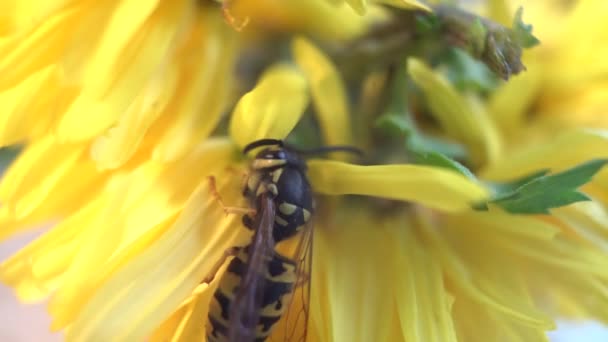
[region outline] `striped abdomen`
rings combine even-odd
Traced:
[[[258,314],[258,320],[255,333],[255,341],[263,341],[270,335],[272,328],[279,320],[289,305],[296,280],[296,265],[293,261],[273,252],[267,263],[267,268],[260,270],[259,276],[264,278],[265,283],[263,287],[262,304]],[[226,271],[222,277],[211,301],[207,327],[207,341],[229,341],[230,313],[231,304],[234,300],[242,283],[242,279],[246,271],[249,247],[240,250],[238,254],[232,259]]]

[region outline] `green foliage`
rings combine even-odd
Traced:
[[[462,49],[476,59],[486,64],[488,68],[505,80],[509,79],[511,75],[515,75],[526,69],[521,60],[522,49],[531,47],[538,44],[538,40],[532,35],[532,26],[522,23],[522,12],[521,7],[515,15],[513,27],[510,29],[488,19],[480,17],[450,5],[436,5],[432,15],[436,16],[441,24],[441,33],[449,43]]]
[[[0,172],[4,172],[10,165],[21,151],[21,146],[15,145],[13,146],[12,146],[0,148]]]
[[[465,166],[451,158],[466,158],[466,152],[462,145],[425,134],[419,129],[411,118],[411,114],[407,108],[403,95],[407,87],[407,83],[405,70],[399,69],[396,73],[392,88],[392,93],[391,102],[385,114],[380,117],[376,120],[376,126],[385,134],[394,137],[403,138],[406,151],[413,160],[412,161],[418,164],[435,166],[452,170],[462,174],[472,179],[476,178]]]
[[[474,174],[467,168],[465,166],[441,153],[433,151],[411,150],[411,152],[414,157],[417,164],[427,165],[432,166],[449,169],[465,176],[472,180],[477,180]]]
[[[511,213],[528,214],[548,214],[550,209],[567,205],[572,203],[590,200],[587,196],[576,189],[590,181],[595,174],[607,163],[608,159],[598,159],[587,162],[553,175],[548,175],[546,171],[540,171],[512,182],[498,185],[493,187],[496,192],[495,196],[490,200],[476,205],[474,209],[487,210],[487,205],[492,204],[496,205]]]
[[[451,49],[446,55],[444,61],[446,68],[446,76],[455,87],[461,91],[471,91],[479,93],[488,93],[496,88],[498,83],[495,74],[490,71],[487,66],[479,61],[474,59],[463,51],[459,49]]]
[[[512,31],[512,35],[521,46],[525,48],[529,48],[540,44],[540,42],[532,33],[533,26],[530,24],[524,24],[522,20],[523,12],[523,7],[519,7],[514,17]]]

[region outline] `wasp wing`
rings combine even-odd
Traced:
[[[291,259],[295,261],[296,265],[296,280],[292,298],[288,308],[282,318],[272,335],[271,341],[305,341],[307,334],[309,315],[310,311],[309,307],[310,303],[310,279],[312,263],[313,231],[311,222],[309,222],[300,234],[294,237],[299,240],[294,253]]]
[[[269,258],[271,257],[274,249],[273,228],[276,211],[274,201],[265,194],[259,196],[258,210],[254,224],[255,232],[251,244],[247,247],[248,259],[246,270],[234,301],[231,306],[230,311],[230,328],[229,335],[230,341],[253,341],[255,338],[256,326],[258,322],[260,309],[262,305],[265,285],[266,281],[265,272]]]

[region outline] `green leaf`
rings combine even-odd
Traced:
[[[438,152],[432,151],[425,152],[421,151],[410,151],[414,157],[417,164],[421,164],[426,165],[435,166],[452,170],[457,172],[477,182],[477,179],[473,173],[467,168],[463,165],[452,159]]]
[[[513,35],[517,41],[525,48],[529,48],[540,44],[540,41],[532,34],[533,26],[530,24],[524,24],[522,20],[523,12],[523,7],[520,6],[517,11],[514,17],[512,28]]]
[[[466,158],[467,154],[465,148],[459,144],[425,134],[417,127],[407,107],[404,96],[407,85],[406,73],[404,69],[397,69],[391,90],[392,96],[386,112],[376,120],[375,125],[378,128],[386,135],[403,139],[405,144],[405,148],[412,157],[414,162],[418,164],[428,165],[446,168],[462,174],[472,179],[476,180],[475,176],[465,166],[449,157]]]
[[[542,177],[549,173],[549,170],[545,169],[546,170],[541,170],[528,175],[516,180],[509,182],[500,183],[494,182],[487,182],[486,184],[492,189],[494,194],[509,194],[515,192],[519,188],[535,179]]]
[[[541,171],[510,183],[506,183],[493,189],[500,191],[488,202],[475,204],[474,208],[478,210],[486,210],[489,203],[495,204],[512,213],[527,214],[549,214],[549,209],[563,206],[577,202],[590,200],[587,196],[576,189],[590,181],[595,174],[607,163],[608,159],[597,159],[579,165],[554,175],[547,175],[547,171]]]
[[[455,87],[462,92],[471,91],[478,93],[488,93],[496,88],[498,84],[498,80],[494,73],[484,64],[479,61],[472,58],[471,56],[460,49],[453,48],[446,54],[444,62],[446,67],[446,76]]]

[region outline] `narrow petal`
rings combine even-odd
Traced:
[[[475,163],[479,165],[496,160],[501,152],[500,137],[496,128],[490,117],[485,112],[480,105],[476,105],[473,98],[468,99],[458,93],[454,87],[442,76],[435,72],[418,59],[410,58],[407,63],[409,73],[418,86],[422,88],[432,113],[447,133],[466,144]]]
[[[143,339],[148,335],[186,299],[209,272],[227,247],[244,242],[245,229],[241,229],[238,217],[232,216],[227,217],[210,192],[208,182],[204,182],[193,194],[177,221],[159,240],[152,244],[140,255],[124,265],[117,273],[97,290],[69,330],[67,338],[73,340],[121,340],[130,341]],[[220,183],[220,190],[226,189],[226,183]],[[127,322],[124,318],[126,314],[130,318]]]
[[[537,67],[542,69],[542,65],[535,65],[531,66],[528,62],[528,70],[504,83],[499,88],[494,91],[490,97],[488,105],[488,112],[492,117],[497,126],[508,135],[510,134],[515,135],[525,122],[525,117],[539,94],[542,79]]]
[[[253,141],[264,138],[284,139],[297,123],[308,103],[307,83],[303,75],[295,69],[286,65],[275,65],[264,73],[255,88],[240,99],[232,115],[230,125],[230,135],[241,148]]]
[[[309,82],[313,100],[318,117],[321,131],[322,131],[325,143],[331,145],[352,145],[353,143],[351,134],[352,130],[350,122],[350,116],[344,84],[332,62],[317,48],[309,41],[304,38],[296,38],[292,44],[292,50],[296,61],[303,70]]]
[[[518,265],[508,260],[512,255],[506,252],[496,253],[494,243],[498,241],[506,241],[511,244],[521,243],[527,240],[515,235],[502,234],[488,229],[478,229],[477,225],[460,225],[456,222],[452,225],[447,221],[445,227],[451,228],[438,231],[428,221],[421,221],[423,231],[429,239],[436,252],[436,256],[443,266],[450,284],[463,296],[496,313],[515,320],[520,324],[542,330],[551,329],[554,325],[552,319],[535,307],[527,300],[525,291],[516,294],[512,293],[516,289],[497,279],[509,274],[519,274]],[[509,266],[509,273],[504,268],[502,274],[495,265]],[[546,238],[537,241],[546,242]],[[494,292],[503,291],[503,295]]]
[[[416,165],[392,165],[362,166],[332,161],[320,160],[313,160],[308,163],[309,167],[309,176],[316,192],[331,195],[358,194],[417,202],[429,207],[447,211],[458,211],[468,209],[473,202],[487,198],[488,194],[484,188],[464,176],[445,169]]]
[[[413,10],[422,10],[430,12],[433,10],[429,6],[420,1],[416,0],[377,0],[374,2],[390,5],[394,7]]]
[[[163,65],[173,51],[182,26],[175,23],[186,24],[190,7],[187,1],[161,2],[155,9],[156,1],[129,0],[120,2],[121,5],[117,8],[111,22],[104,32],[104,36],[99,45],[95,55],[86,67],[82,81],[87,87],[72,104],[58,124],[57,133],[63,141],[76,141],[88,139],[102,132],[114,124],[118,117],[124,113],[142,88]]]
[[[355,37],[363,33],[371,22],[368,17],[358,15],[349,7],[332,0],[333,4],[326,0],[296,0],[287,2],[271,0],[239,1],[230,1],[222,1],[227,4],[230,14],[238,23],[249,19],[247,27],[265,30],[271,29],[280,32],[300,32],[327,40],[343,40]]]
[[[445,290],[443,271],[441,266],[434,256],[422,248],[423,244],[412,232],[412,227],[402,226],[401,232],[397,231],[392,234],[398,243],[394,248],[401,252],[394,267],[396,278],[395,289],[399,292],[395,293],[401,326],[405,340],[421,342],[429,341],[444,342],[457,342],[455,327],[452,318],[452,296]],[[396,221],[393,228],[401,226]]]
[[[15,288],[17,296],[22,300],[29,302],[42,300],[55,291],[61,283],[62,277],[73,260],[79,247],[79,237],[83,232],[82,228],[97,216],[101,208],[101,201],[95,200],[90,203],[82,206],[82,208],[73,214],[2,263],[0,267],[0,278],[2,282]]]
[[[56,121],[56,117],[70,104],[78,93],[76,88],[62,85],[63,78],[58,67],[53,65],[35,72],[28,78],[15,87],[0,93],[0,102],[2,107],[0,113],[0,144],[4,146],[19,143],[49,134]]]
[[[45,136],[29,146],[11,166],[2,181],[0,188],[0,197],[7,205],[1,210],[7,210],[13,218],[28,221],[32,223],[42,223],[57,218],[74,210],[94,196],[102,185],[106,175],[98,171],[88,157],[85,145],[59,144],[53,136]],[[1,233],[3,236],[14,233],[20,228],[15,226]],[[46,200],[52,193],[54,201]]]
[[[59,57],[66,46],[70,39],[68,27],[74,25],[79,19],[79,10],[67,9],[59,11],[39,25],[32,27],[21,34],[12,36],[7,40],[0,41],[0,53],[3,57],[0,61],[0,72],[3,76],[0,80],[0,91],[13,86],[35,72],[54,63]]]
[[[118,120],[114,127],[108,129],[104,135],[100,136],[95,139],[91,148],[91,156],[96,161],[98,168],[102,170],[118,168],[128,161],[138,149],[150,127],[166,107],[171,96],[175,94],[176,82],[176,75],[168,73],[149,83],[135,99],[126,111]]]
[[[390,341],[399,340],[398,336],[390,336],[395,332],[391,327],[394,322],[385,318],[396,316],[394,300],[389,291],[395,289],[393,267],[387,267],[386,262],[390,262],[393,249],[387,248],[390,240],[384,229],[380,228],[373,235],[361,222],[372,222],[371,218],[363,215],[354,215],[349,218],[339,219],[340,225],[351,229],[339,231],[327,226],[318,226],[316,230],[312,276],[313,286],[311,296],[313,301],[311,311],[315,315],[315,306],[325,302],[327,312],[325,314],[328,321],[324,321],[324,316],[312,318],[318,324],[322,324],[317,330],[329,330],[330,338],[319,338],[324,341]],[[321,272],[320,283],[316,278]],[[317,284],[323,284],[320,289]]]
[[[548,168],[555,172],[568,168],[588,160],[596,158],[605,158],[608,150],[608,131],[603,130],[583,129],[577,129],[560,134],[547,143],[526,146],[514,152],[508,157],[487,167],[482,173],[483,178],[498,180],[513,179],[527,175],[539,170]]]
[[[61,287],[51,300],[49,310],[54,318],[53,328],[62,328],[78,316],[83,306],[114,272],[119,267],[135,257],[164,232],[170,229],[172,223],[199,184],[209,182],[206,178],[210,173],[222,172],[226,174],[225,169],[230,162],[234,147],[229,141],[222,139],[207,141],[178,163],[165,165],[152,161],[147,162],[129,173],[115,175],[104,191],[104,210],[99,212],[97,218],[89,224],[90,229],[84,230],[79,237],[80,241],[77,257],[69,267]],[[99,237],[107,234],[107,224],[113,227],[113,236]],[[240,195],[240,189],[236,188],[233,192]],[[96,239],[100,239],[105,242],[101,244]]]
[[[581,202],[552,210],[552,215],[560,219],[567,227],[592,243],[598,245],[603,248],[608,248],[608,216],[604,206],[594,201]]]
[[[229,92],[232,86],[230,78],[225,76],[231,73],[237,53],[237,35],[235,31],[226,25],[220,15],[215,11],[201,13],[192,30],[191,37],[185,42],[175,58],[175,68],[178,68],[178,87],[172,100],[160,121],[154,126],[151,135],[160,136],[153,152],[153,158],[162,161],[172,161],[181,157],[195,144],[204,139],[215,129],[227,104]]]
[[[367,10],[367,0],[346,0],[346,2],[354,9],[357,14],[362,15],[366,14]]]

